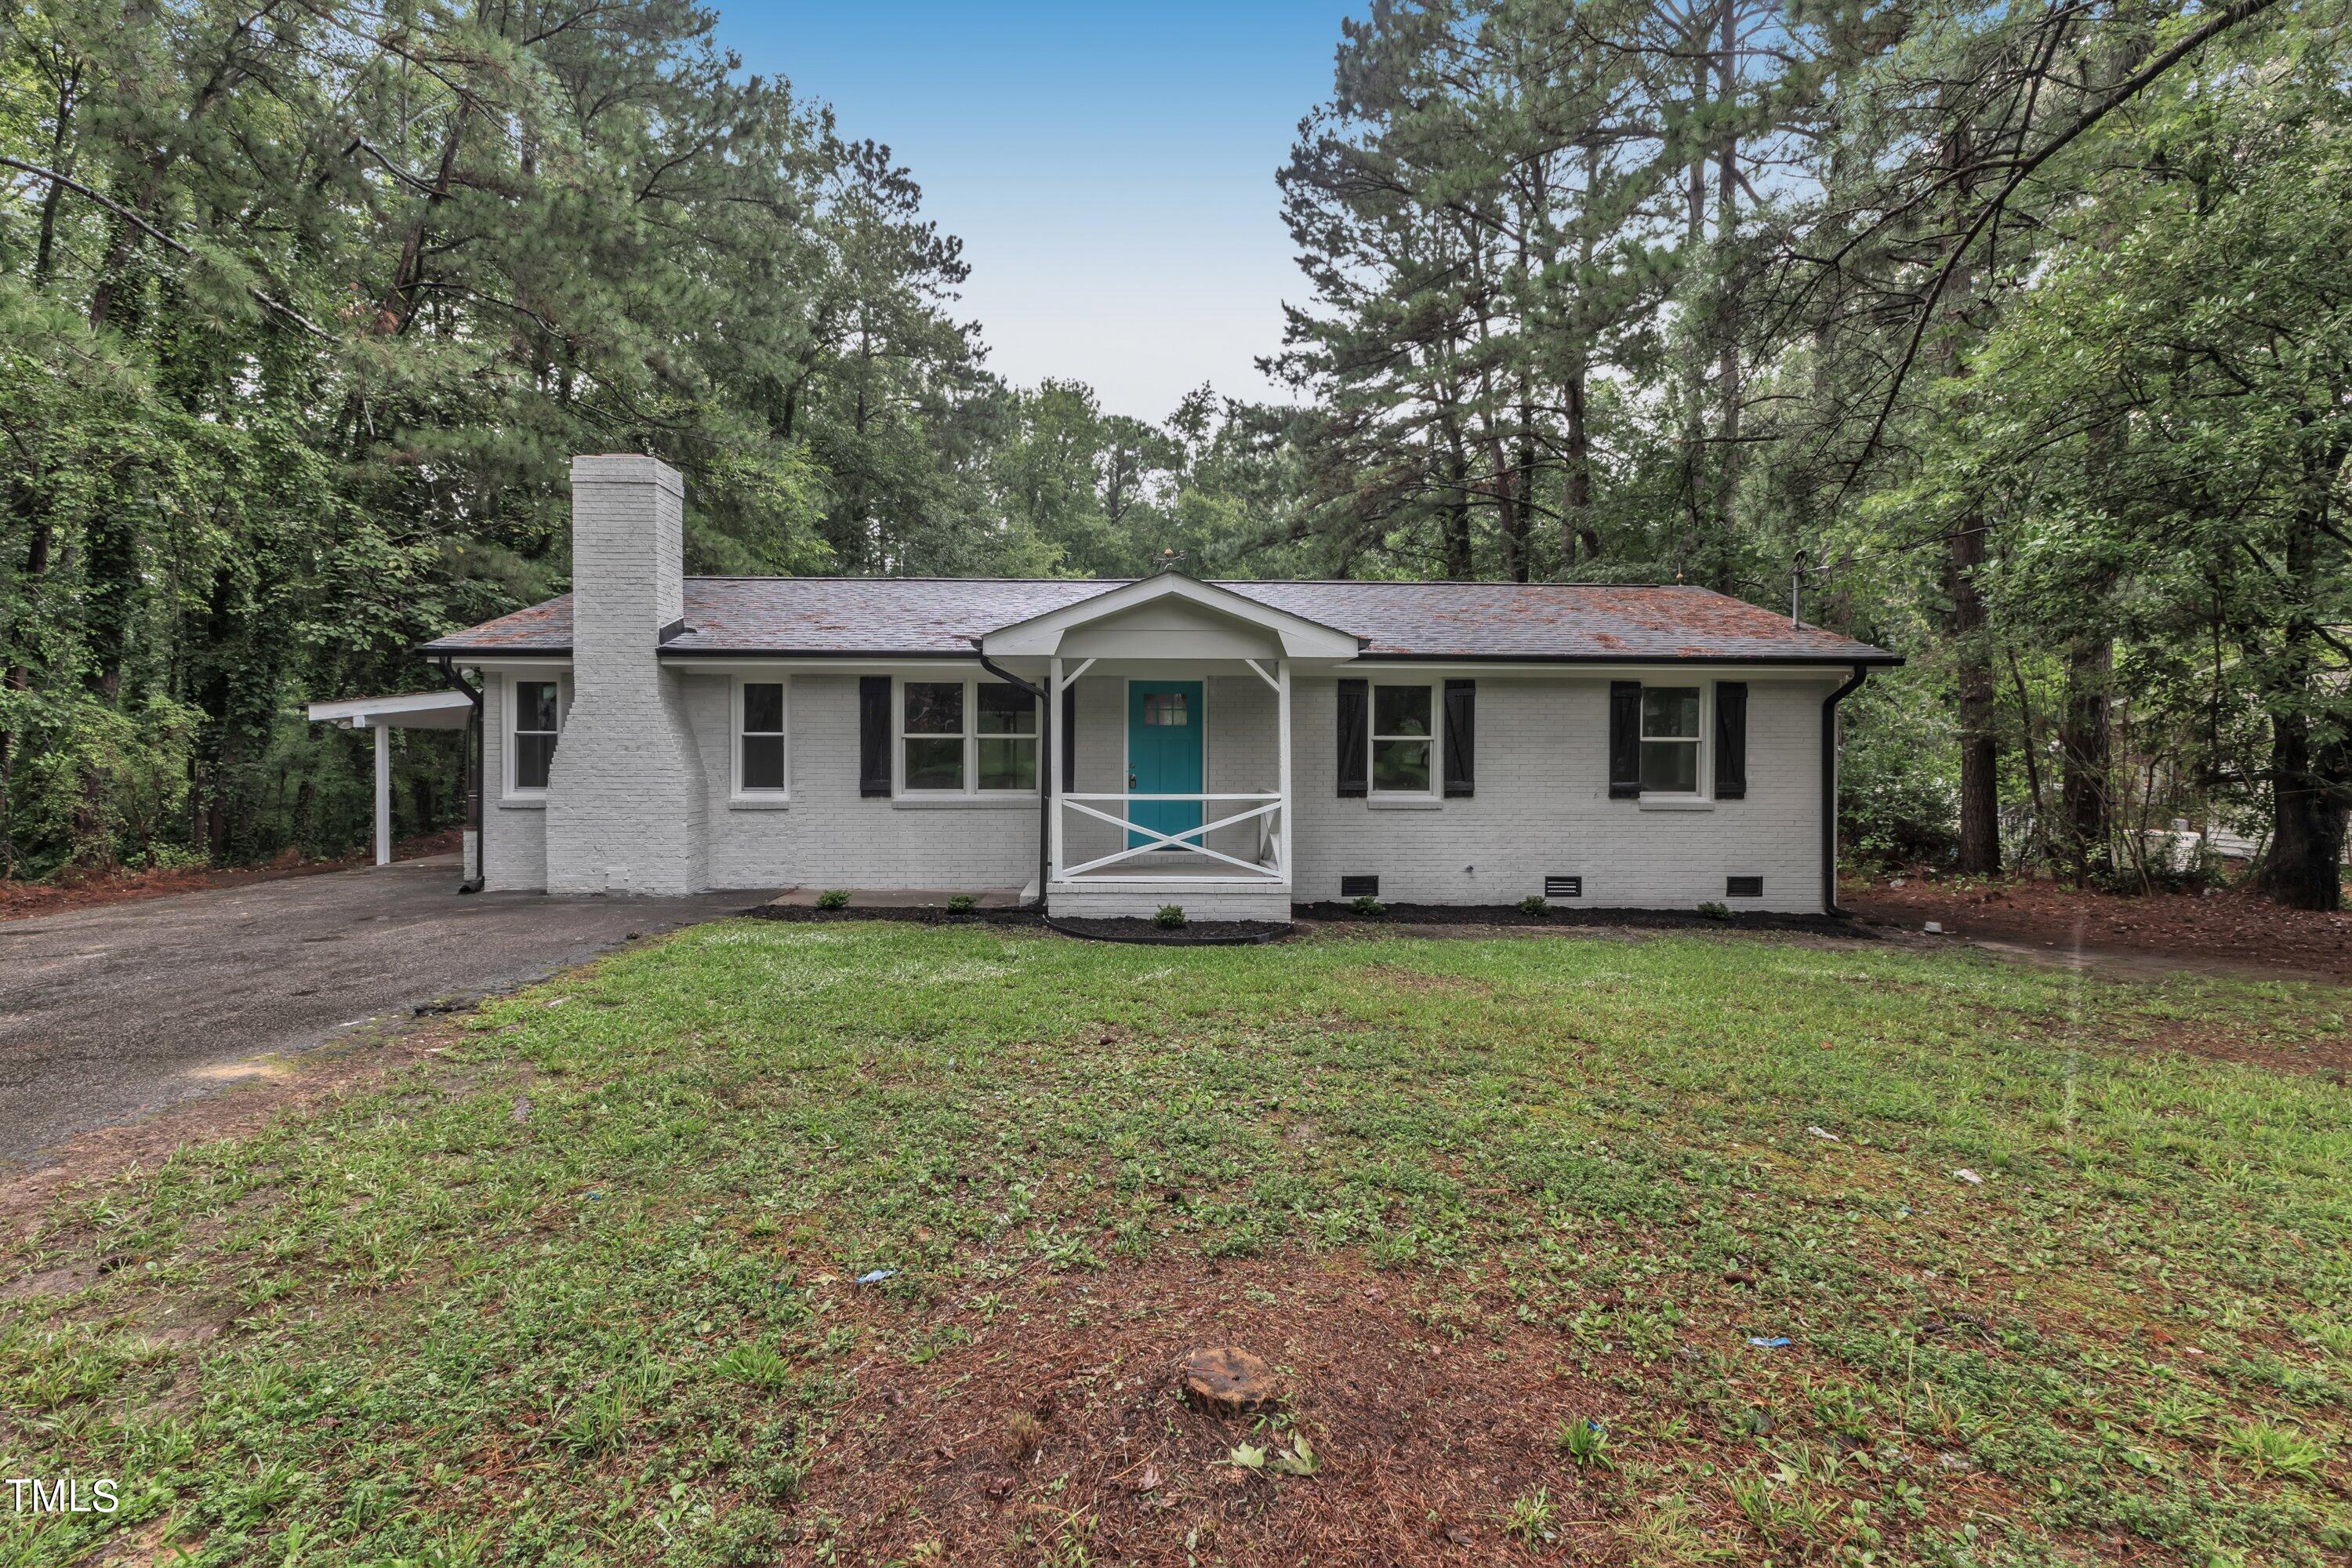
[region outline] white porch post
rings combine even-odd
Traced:
[[[1049,881],[1059,875],[1064,865],[1064,810],[1061,798],[1070,783],[1064,777],[1063,758],[1070,752],[1070,738],[1058,731],[1068,710],[1064,700],[1065,680],[1065,661],[1058,654],[1051,659],[1051,710],[1049,730],[1053,731],[1049,773],[1051,784]],[[1047,898],[1047,889],[1039,889],[1041,901]]]
[[[392,858],[391,776],[390,724],[386,718],[379,716],[373,719],[374,759],[374,863],[378,866],[389,865]]]
[[[1277,853],[1282,878],[1286,883],[1293,882],[1292,841],[1293,804],[1292,799],[1291,667],[1286,657],[1276,659],[1277,728],[1279,732],[1278,789],[1281,799]]]

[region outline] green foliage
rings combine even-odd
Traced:
[[[1732,912],[1727,905],[1720,901],[1708,900],[1698,903],[1696,907],[1696,912],[1701,916],[1711,921],[1728,921],[1732,917]]]
[[[945,906],[948,911],[952,914],[965,914],[973,911],[977,906],[977,900],[971,894],[958,894],[950,897]]]
[[[1349,907],[1352,913],[1362,918],[1373,918],[1385,914],[1387,907],[1376,895],[1362,894],[1350,900]]]
[[[1551,906],[1548,898],[1540,893],[1528,895],[1518,901],[1517,907],[1520,913],[1533,917],[1542,917],[1549,913]]]
[[[846,908],[850,902],[850,893],[845,889],[833,889],[821,891],[815,900],[815,908],[824,910],[839,910]]]
[[[912,174],[775,78],[745,78],[712,37],[713,13],[670,0],[624,0],[554,22],[532,9],[426,6],[384,15],[333,0],[267,18],[211,0],[156,8],[71,0],[13,12],[0,39],[0,148],[17,162],[0,226],[0,424],[12,442],[0,529],[0,876],[151,862],[165,853],[234,861],[343,850],[366,836],[368,758],[352,738],[303,733],[303,700],[432,685],[409,649],[436,635],[551,596],[568,586],[566,462],[574,452],[647,450],[688,479],[687,554],[693,572],[1133,573],[1170,543],[1225,571],[1285,526],[1286,456],[1262,451],[1243,413],[1194,395],[1168,430],[1106,414],[1073,383],[1016,393],[989,375],[957,298],[967,270],[958,241],[937,231]],[[396,757],[395,832],[445,826],[459,810],[456,742],[410,735]]]
[[[1184,928],[1188,922],[1186,913],[1181,905],[1168,904],[1158,908],[1151,919],[1154,925],[1162,930],[1177,930]]]

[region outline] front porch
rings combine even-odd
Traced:
[[[1355,638],[1186,577],[1154,577],[991,636],[983,651],[1041,686],[1055,719],[1045,782],[1049,799],[1045,902],[1049,914],[1083,918],[1148,917],[1165,904],[1180,904],[1192,920],[1287,921],[1293,896],[1292,678],[1301,663],[1326,668],[1355,655]]]

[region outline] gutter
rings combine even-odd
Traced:
[[[1030,694],[1038,703],[1040,717],[1038,765],[1040,799],[1038,861],[1039,868],[1037,906],[1042,911],[1046,906],[1050,871],[1052,812],[1054,808],[1053,792],[1049,786],[1055,742],[1052,727],[1055,717],[1049,692],[995,664],[974,638],[974,650],[982,669],[999,679]]]
[[[1848,679],[1823,699],[1821,738],[1822,824],[1821,861],[1824,913],[1835,917],[1846,914],[1836,902],[1838,793],[1838,750],[1837,710],[1840,703],[1865,682],[1871,666],[1856,662]]]
[[[456,673],[451,657],[446,654],[436,657],[435,663],[446,684],[467,696],[471,704],[466,757],[467,794],[467,832],[473,845],[473,876],[461,881],[457,890],[462,895],[483,891],[486,881],[485,858],[486,841],[482,823],[484,717],[482,690],[469,684]]]

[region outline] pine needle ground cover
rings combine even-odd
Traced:
[[[1263,948],[1160,950],[976,929],[739,922],[699,928],[499,1003],[451,1027],[444,1055],[353,1097],[68,1193],[6,1256],[0,1314],[0,1440],[8,1476],[114,1479],[120,1512],[9,1517],[0,1561],[360,1563],[2320,1563],[2352,1552],[2352,1103],[2339,1080],[2168,1049],[2177,1035],[2284,1055],[2347,1029],[2344,991],[2197,979],[2126,986],[1964,955],[1727,935],[1420,941],[1329,936]],[[1254,1352],[1281,1387],[1270,1408],[1221,1416],[1184,1402],[1182,1358],[1206,1344]]]

